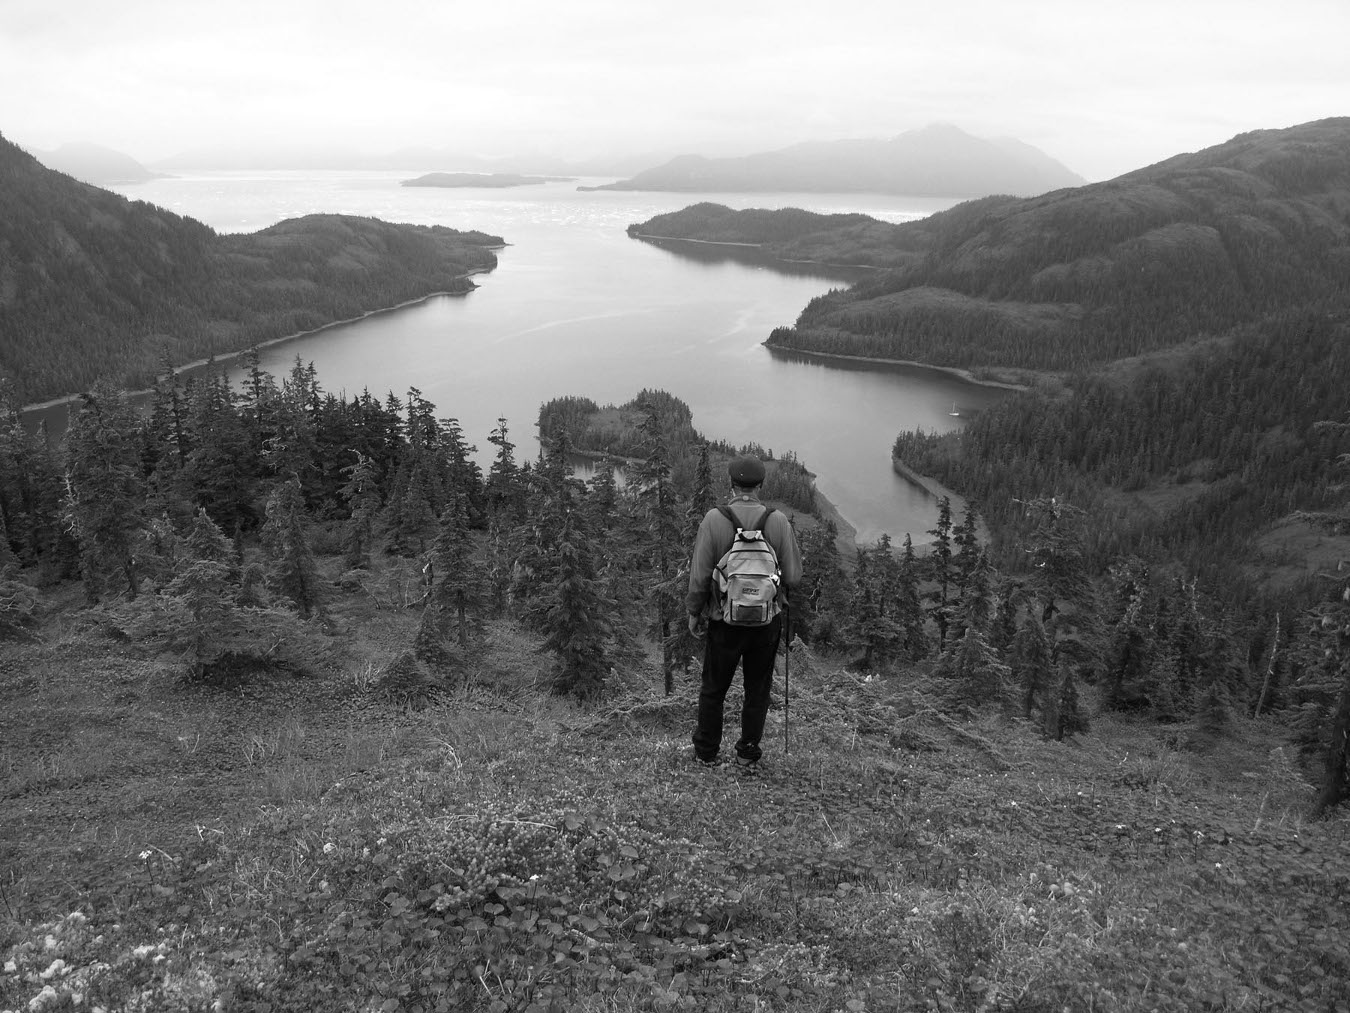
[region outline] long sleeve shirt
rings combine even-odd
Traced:
[[[691,562],[686,606],[688,614],[698,616],[706,614],[712,595],[712,574],[718,562],[730,547],[735,537],[735,528],[720,510],[715,508],[707,512],[701,522],[695,541]],[[776,553],[784,587],[791,588],[800,582],[802,574],[801,553],[788,516],[775,509],[764,524],[763,534]],[[759,499],[752,494],[740,494],[729,502],[732,513],[741,520],[743,526],[755,524],[764,508]]]

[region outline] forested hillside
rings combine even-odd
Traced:
[[[1071,370],[1163,348],[1199,335],[1215,335],[1272,312],[1344,299],[1350,270],[1350,118],[1334,118],[1283,130],[1258,131],[1103,182],[1026,199],[989,196],[912,223],[857,222],[799,211],[732,210],[704,203],[630,227],[630,234],[757,244],[773,256],[895,268],[850,289],[813,299],[793,327],[778,328],[768,340],[772,347],[917,361],[944,366]]]
[[[812,301],[793,327],[776,329],[768,341],[776,347],[912,360],[947,366],[1071,370],[1164,348],[1199,335],[1221,334],[1240,324],[1291,308],[1335,304],[1345,299],[1350,271],[1350,117],[1279,130],[1253,132],[1193,155],[1182,155],[1109,181],[1024,200],[991,199],[894,228],[928,234],[926,255],[897,271]]]
[[[285,222],[251,235],[219,235],[200,222],[90,186],[48,169],[0,137],[0,377],[12,381],[18,400],[27,402],[85,389],[101,376],[135,387],[145,387],[164,360],[177,364],[225,353],[437,292],[465,292],[473,287],[466,275],[494,267],[499,237],[438,227],[394,225],[367,218],[323,214]]]

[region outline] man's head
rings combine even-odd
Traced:
[[[758,487],[765,479],[765,468],[762,462],[756,457],[752,455],[744,455],[734,459],[729,463],[728,472],[733,487],[739,490],[752,490]]]

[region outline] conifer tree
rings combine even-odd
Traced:
[[[209,375],[191,379],[185,391],[188,452],[184,476],[195,506],[204,506],[221,529],[232,536],[255,527],[258,521],[254,502],[258,491],[259,461],[237,407],[235,398],[224,375]]]
[[[263,455],[270,474],[277,476],[297,476],[308,503],[316,503],[318,498],[319,457],[317,419],[320,391],[313,362],[306,364],[297,356],[288,376],[283,380],[280,392],[271,403],[270,428],[265,420],[259,420],[259,428],[272,430],[264,439]],[[257,407],[260,412],[266,411],[268,406],[265,402]]]
[[[612,664],[616,630],[611,618],[617,607],[598,575],[598,548],[584,501],[585,486],[570,473],[571,443],[565,428],[560,427],[541,447],[541,463],[532,476],[531,504],[527,510],[529,522],[512,588],[524,622],[544,635],[542,650],[553,653],[552,686],[556,692],[584,699],[598,695],[603,689]]]
[[[660,414],[648,400],[641,400],[638,405],[643,414],[640,430],[644,457],[635,470],[636,500],[645,522],[645,540],[651,551],[643,556],[652,563],[647,576],[648,594],[653,606],[654,616],[650,630],[661,644],[664,691],[668,695],[673,694],[675,669],[680,662],[688,663],[688,658],[677,657],[677,627],[688,627],[681,621],[686,588],[678,579],[680,558],[688,551],[683,536],[680,505],[671,478],[670,456]]]
[[[437,517],[434,504],[438,497],[436,489],[437,482],[430,453],[425,450],[409,448],[398,468],[386,507],[386,527],[388,531],[390,551],[406,556],[422,556],[436,531]]]
[[[203,510],[195,516],[178,552],[171,581],[157,593],[114,608],[108,613],[115,624],[132,639],[153,642],[183,658],[191,678],[203,678],[223,668],[245,664],[259,664],[273,658],[282,646],[300,636],[294,618],[245,597],[231,543]]]
[[[1031,566],[1025,587],[1028,601],[1034,601],[1041,608],[1041,621],[1051,645],[1053,667],[1057,670],[1066,665],[1080,666],[1095,671],[1101,666],[1100,624],[1098,620],[1095,589],[1088,576],[1080,527],[1084,512],[1054,498],[1030,501],[1024,505],[1035,526],[1027,542],[1021,546]]]
[[[305,532],[305,515],[302,489],[298,476],[292,476],[275,488],[267,502],[265,523],[262,532],[263,543],[269,549],[268,584],[278,593],[290,599],[305,619],[316,613],[322,616],[324,608],[324,596],[320,575]]]
[[[349,516],[343,530],[344,564],[349,569],[368,568],[370,564],[370,550],[375,538],[375,525],[380,507],[378,476],[374,463],[367,455],[357,452],[357,461],[342,470],[350,477],[339,492],[348,506]]]
[[[1056,694],[1058,689],[1052,647],[1042,619],[1043,610],[1034,598],[1029,604],[1013,642],[1011,669],[1012,680],[1019,695],[1019,709],[1024,719],[1031,720],[1036,712],[1047,713],[1055,709]]]
[[[614,527],[618,519],[619,493],[614,463],[611,458],[605,457],[597,465],[595,473],[589,481],[590,492],[586,499],[591,518],[598,531],[606,531]]]
[[[140,588],[135,559],[143,534],[144,493],[136,415],[120,389],[102,380],[84,395],[67,433],[66,520],[80,544],[81,569],[87,601],[97,604],[109,579],[115,575],[125,581],[129,596],[134,599]]]
[[[983,630],[967,621],[960,639],[952,641],[940,657],[935,671],[936,675],[948,681],[948,701],[972,707],[1004,698],[1011,673],[1010,668],[990,646]]]
[[[939,516],[935,527],[927,532],[933,536],[932,551],[928,559],[930,579],[935,586],[924,596],[930,603],[928,610],[938,629],[938,651],[944,651],[953,618],[952,587],[955,578],[952,549],[952,517],[949,497],[943,496],[938,500]]]
[[[487,509],[491,515],[509,528],[519,521],[524,499],[524,490],[519,468],[514,457],[515,446],[510,440],[506,417],[498,417],[497,426],[488,438],[489,443],[497,447],[497,453],[489,469],[485,488]]]
[[[434,575],[431,592],[420,622],[413,649],[416,657],[434,669],[448,670],[456,665],[456,658],[444,649],[443,638],[453,630],[454,640],[461,653],[470,646],[472,615],[481,605],[484,588],[481,572],[474,559],[474,543],[470,528],[466,495],[456,495],[443,513],[437,538],[432,548],[430,562]]]
[[[891,594],[888,585],[890,578],[883,561],[890,553],[888,536],[883,536],[884,544],[880,552],[876,547],[859,552],[853,580],[853,593],[848,603],[846,631],[850,641],[864,650],[858,666],[865,671],[878,670],[893,659],[903,638],[903,630],[896,617],[886,606]]]
[[[10,542],[4,510],[0,508],[0,577],[10,575],[18,571],[20,567],[18,556],[14,552]]]
[[[850,595],[849,582],[845,575],[837,546],[837,527],[831,519],[801,531],[799,542],[802,558],[802,580],[789,603],[793,611],[793,627],[804,639],[823,644],[838,643],[843,631]]]
[[[896,621],[902,632],[901,646],[904,655],[911,661],[917,661],[927,656],[929,649],[926,621],[918,589],[919,567],[910,535],[906,532],[896,582],[895,605]]]
[[[978,541],[978,514],[974,507],[968,504],[965,510],[962,523],[953,533],[952,540],[957,549],[953,562],[957,587],[963,595],[976,570],[981,564],[982,550]]]

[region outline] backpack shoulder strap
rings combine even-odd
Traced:
[[[726,505],[724,501],[717,505],[717,512],[719,513],[732,523],[732,527],[736,532],[745,527],[740,518],[736,516],[736,511]]]
[[[769,516],[773,511],[774,507],[764,507],[758,521],[753,524],[745,524],[738,518],[728,505],[721,504],[717,506],[718,511],[726,517],[736,530],[755,531],[761,532]]]

